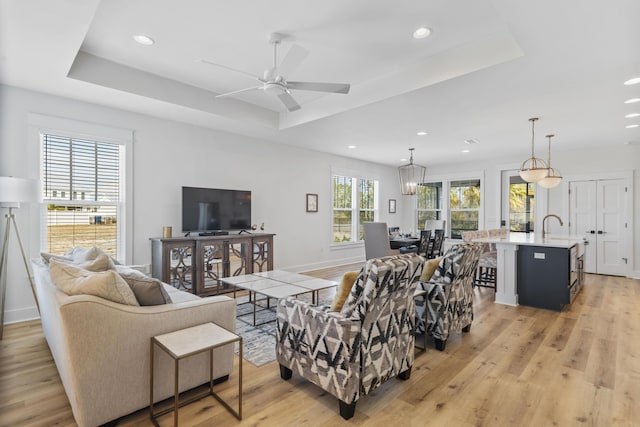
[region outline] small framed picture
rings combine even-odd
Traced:
[[[318,212],[318,194],[313,194],[307,193],[306,196],[306,211],[309,212]]]
[[[396,213],[396,200],[394,199],[389,199],[389,213]]]

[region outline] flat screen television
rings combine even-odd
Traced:
[[[182,232],[203,232],[237,230],[247,230],[251,228],[251,191],[187,187],[182,187]]]

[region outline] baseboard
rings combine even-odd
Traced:
[[[20,309],[8,310],[5,313],[4,321],[6,325],[7,324],[18,323],[26,321],[35,320],[40,318],[39,313],[36,306],[35,306]]]
[[[302,272],[315,270],[334,267],[350,264],[362,262],[363,263],[365,261],[362,256],[355,256],[357,257],[344,258],[337,260],[330,260],[314,263],[292,266],[286,266],[278,267],[278,269],[294,272]]]

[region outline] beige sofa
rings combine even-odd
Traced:
[[[51,281],[48,264],[34,258],[32,262],[43,330],[53,356],[76,421],[79,426],[97,426],[149,406],[149,365],[150,337],[207,322],[213,322],[231,331],[235,330],[236,305],[234,300],[225,296],[202,298],[178,290],[168,285],[164,285],[172,300],[171,304],[151,306],[131,306],[112,302],[102,298],[89,295],[68,295],[58,289]],[[208,353],[203,353],[180,363],[180,390],[183,391],[208,382]],[[158,401],[173,396],[173,362],[165,353],[155,350],[154,396]],[[214,378],[225,378],[231,373],[233,365],[233,345],[214,350]]]

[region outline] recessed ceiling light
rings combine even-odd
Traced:
[[[629,99],[623,102],[626,104],[628,104],[640,102],[640,98],[633,98]]]
[[[349,145],[348,148],[350,149],[354,149],[358,147],[355,145]]]
[[[640,125],[636,124],[630,124],[632,125],[628,125],[625,127],[629,129],[633,128],[636,128],[640,126]]]
[[[401,162],[405,162],[408,160],[405,158],[401,158],[400,160]]]
[[[460,151],[463,153],[468,153],[471,151],[468,149],[464,149]]]
[[[138,43],[142,45],[149,46],[154,44],[154,40],[150,37],[146,35],[142,34],[136,34],[132,36],[134,40]]]
[[[469,145],[477,144],[480,142],[476,139],[473,138],[469,139],[464,140],[465,143]]]
[[[624,82],[624,85],[632,85],[640,83],[640,77],[636,77],[628,80]]]
[[[432,30],[427,27],[422,27],[418,28],[414,31],[413,36],[416,39],[422,39],[427,37],[431,35],[431,31]]]
[[[640,113],[630,113],[625,116],[625,118],[629,118],[638,117],[640,116]]]
[[[418,131],[417,134],[419,136],[424,136],[428,134],[426,131]]]

